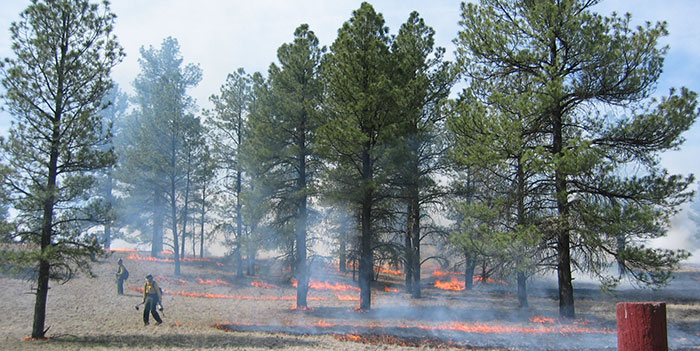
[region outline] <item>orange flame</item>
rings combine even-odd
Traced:
[[[330,323],[323,321],[325,320],[319,320],[319,321],[313,324],[313,326],[320,327],[326,327],[324,328],[332,327],[335,325]]]
[[[169,263],[173,263],[174,259],[170,258],[166,258],[146,257],[133,253],[126,258],[128,259],[138,261],[164,262]],[[180,259],[180,261],[185,262],[212,262],[212,260],[207,258],[195,258],[185,257]],[[173,254],[169,251],[163,251],[162,254]],[[219,262],[216,262],[217,266],[223,266],[223,264]]]
[[[449,282],[443,282],[438,279],[436,281],[434,286],[439,289],[445,290],[460,291],[465,290],[465,283],[460,281],[458,281],[457,277],[452,277],[452,280]]]
[[[373,269],[374,271],[382,273],[390,274],[398,276],[398,275],[402,275],[404,273],[402,271],[395,267],[379,266],[374,266]],[[351,268],[358,268],[356,264],[352,263],[348,263],[347,266]]]
[[[391,288],[387,285],[386,284],[384,290],[385,292],[398,293],[399,291],[399,289],[393,288]]]
[[[551,318],[547,318],[539,316],[537,316],[530,319],[530,321],[534,323],[544,323],[542,324],[549,323],[554,323],[555,321],[555,320]]]
[[[381,273],[389,274],[397,276],[402,275],[403,273],[401,270],[388,268],[389,267],[385,267],[381,266],[383,267],[375,267],[375,271],[377,271]]]
[[[435,326],[418,326],[418,328],[432,330],[443,330],[458,331],[470,333],[489,334],[510,334],[514,333],[529,334],[544,334],[559,333],[563,334],[582,333],[590,333],[613,334],[617,332],[605,329],[597,329],[586,327],[578,323],[571,325],[541,326],[533,327],[526,327],[502,325],[497,325],[482,323],[478,323],[469,324],[457,322],[451,322]]]
[[[360,288],[349,285],[343,284],[336,282],[332,284],[327,281],[322,282],[314,280],[315,279],[310,279],[309,284],[309,288],[316,290],[320,290],[343,291],[355,291],[359,292]],[[296,280],[292,279],[291,283],[293,287],[297,287],[298,283]]]
[[[360,336],[356,334],[346,334],[345,336],[348,340],[352,341],[359,342],[362,340],[361,336]]]
[[[443,271],[441,270],[437,269],[433,271],[432,275],[438,277],[446,276],[451,275],[459,275],[462,273],[456,272]]]
[[[358,296],[351,295],[347,295],[335,294],[336,298],[340,301],[360,301],[360,297]]]
[[[450,282],[444,282],[437,279],[434,286],[439,289],[445,290],[460,291],[465,290],[466,286],[465,282],[459,281],[457,277],[453,276]],[[486,278],[485,282],[482,276],[474,276],[474,280],[484,283],[489,283],[497,284],[508,285],[506,282],[490,278]]]
[[[260,281],[252,281],[250,285],[255,287],[267,289],[278,289],[279,287],[275,285],[267,283]]]
[[[369,325],[347,324],[331,324],[322,320],[312,324],[297,324],[289,321],[284,323],[285,326],[313,327],[338,327],[347,329],[364,328],[362,327],[377,328],[420,329],[434,331],[452,331],[479,334],[561,334],[566,335],[580,333],[603,334],[616,334],[616,331],[605,328],[599,329],[588,327],[578,322],[571,324],[559,324],[548,326],[539,325],[535,326],[523,326],[514,324],[508,325],[502,325],[476,322],[472,323],[450,322],[433,325],[383,325],[373,324]],[[233,325],[246,325],[250,326],[251,324],[236,323]],[[217,324],[225,329],[226,325]],[[358,307],[356,310],[362,312]]]

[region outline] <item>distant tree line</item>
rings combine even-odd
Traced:
[[[492,274],[517,281],[519,303],[527,306],[527,278],[545,271],[557,272],[561,316],[575,318],[572,272],[589,273],[611,288],[626,276],[643,285],[664,285],[687,251],[651,249],[644,243],[665,235],[672,215],[691,197],[692,176],[671,175],[659,164],[659,154],[681,146],[682,136],[698,116],[697,95],[683,87],[657,99],[653,98],[666,51],[657,41],[667,33],[665,22],[632,28],[630,16],[601,16],[590,9],[597,1],[572,0],[552,1],[481,0],[479,4],[461,4],[461,29],[456,39],[456,63],[444,59],[445,49],[435,46],[433,29],[414,11],[393,35],[370,3],[363,3],[342,26],[330,47],[323,47],[308,24],[296,28],[293,41],[281,45],[267,73],[247,74],[242,67],[230,73],[218,93],[211,96],[212,109],[200,110],[187,92],[201,81],[202,71],[197,64],[185,64],[176,38],[166,37],[158,48],[141,48],[133,96],[127,96],[110,79],[110,71],[124,55],[112,32],[115,15],[108,8],[80,0],[33,2],[11,28],[15,57],[5,59],[0,68],[6,105],[15,120],[8,136],[2,140],[0,228],[2,241],[31,244],[28,250],[4,249],[0,262],[36,271],[37,297],[32,337],[42,338],[49,278],[69,280],[76,268],[89,273],[91,263],[117,238],[150,245],[153,257],[172,251],[176,276],[187,252],[203,257],[208,246],[222,239],[240,276],[255,274],[255,257],[260,250],[279,251],[297,281],[297,308],[307,308],[309,261],[315,256],[314,240],[333,242],[340,269],[357,268],[361,309],[371,309],[371,284],[376,266],[389,263],[404,268],[407,293],[421,298],[421,266],[432,260],[463,267],[468,290],[478,267],[483,279]],[[455,83],[462,81],[466,87],[452,96]]]

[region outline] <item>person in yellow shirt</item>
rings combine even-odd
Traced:
[[[143,317],[144,325],[149,325],[149,313],[153,316],[156,321],[155,325],[159,325],[163,322],[157,311],[158,304],[161,304],[162,309],[162,295],[161,290],[157,283],[150,274],[146,276],[146,282],[144,287],[144,291],[143,302],[145,306],[144,308]]]
[[[118,270],[116,274],[118,295],[123,295],[123,286],[124,280],[126,280],[127,279],[129,274],[123,263],[121,257],[118,261]]]

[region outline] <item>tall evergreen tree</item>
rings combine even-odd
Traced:
[[[490,253],[480,253],[498,257],[501,262],[512,267],[517,273],[519,302],[521,306],[527,306],[526,279],[534,270],[541,240],[534,228],[539,217],[549,214],[546,194],[552,191],[537,173],[539,160],[533,157],[539,134],[534,132],[533,117],[527,115],[527,103],[530,96],[530,87],[514,80],[493,79],[488,81],[474,81],[456,107],[456,115],[449,120],[448,126],[454,138],[452,158],[457,166],[472,171],[468,176],[472,182],[476,180],[479,184],[470,184],[470,200],[457,206],[466,222],[478,223],[488,227],[489,234],[481,236],[480,242],[489,248]],[[454,240],[467,247],[474,242],[473,234],[481,232],[472,226],[462,227],[463,231],[456,233]],[[501,93],[506,86],[514,93],[507,95]],[[526,107],[520,112],[519,107]]]
[[[183,61],[177,40],[169,36],[163,42],[160,48],[142,48],[139,62],[142,70],[134,82],[136,93],[136,110],[126,132],[129,136],[128,147],[123,153],[122,181],[128,186],[125,192],[130,196],[142,196],[143,192],[150,196],[149,203],[152,208],[153,219],[151,223],[153,228],[152,255],[157,256],[162,249],[164,224],[169,220],[172,237],[171,247],[174,253],[175,275],[180,273],[178,222],[180,212],[179,201],[183,197],[185,178],[184,173],[188,138],[199,123],[191,113],[194,109],[194,100],[185,93],[188,88],[196,85],[201,79],[202,72],[198,66],[193,64],[182,66]]]
[[[329,121],[321,129],[319,136],[325,157],[331,166],[328,170],[328,178],[345,184],[352,191],[341,195],[343,199],[359,205],[361,226],[359,282],[360,288],[360,308],[366,310],[371,308],[370,282],[373,274],[373,242],[375,235],[376,205],[386,196],[387,162],[385,151],[399,129],[396,116],[393,74],[394,62],[390,53],[390,38],[382,15],[377,13],[369,3],[364,2],[359,9],[354,11],[350,20],[344,23],[329,53],[325,56],[323,73],[327,91],[327,98],[324,102],[325,109],[329,115]]]
[[[296,251],[294,256],[297,285],[297,307],[302,309],[307,308],[307,301],[309,274],[307,264],[307,238],[308,234],[310,197],[315,193],[314,184],[319,162],[316,150],[316,133],[322,122],[320,108],[322,89],[319,71],[323,49],[319,47],[318,39],[305,23],[295,30],[293,42],[281,46],[277,53],[280,66],[274,64],[270,65],[267,90],[259,90],[257,111],[250,118],[251,139],[248,145],[251,161],[260,170],[254,181],[255,186],[270,196],[275,227],[293,226]]]
[[[604,17],[592,12],[590,8],[600,1],[590,0],[537,1],[483,0],[478,4],[463,4],[462,9],[462,29],[456,41],[464,71],[471,79],[480,80],[519,75],[532,82],[533,99],[528,103],[530,114],[537,115],[537,131],[542,134],[536,156],[543,162],[541,176],[555,190],[551,193],[554,229],[553,242],[558,277],[560,315],[567,317],[575,317],[572,277],[572,260],[589,272],[610,282],[605,270],[614,261],[623,262],[636,280],[651,284],[661,284],[668,280],[671,271],[686,254],[682,251],[655,250],[642,245],[647,239],[664,236],[669,218],[690,195],[688,187],[693,178],[668,174],[659,164],[658,153],[678,147],[682,141],[680,134],[689,128],[697,117],[696,94],[685,89],[674,91],[659,101],[648,102],[661,72],[666,48],[658,48],[658,39],[667,34],[666,23],[649,24],[633,29],[629,15]],[[641,171],[635,175],[621,171],[631,164]],[[603,109],[614,107],[608,114]]]
[[[76,268],[90,273],[89,259],[100,249],[82,230],[83,224],[101,218],[101,207],[90,195],[90,191],[96,184],[94,172],[114,164],[113,150],[102,147],[110,141],[111,133],[103,129],[103,121],[100,114],[103,98],[112,85],[110,70],[123,58],[123,52],[112,33],[115,16],[110,10],[107,1],[101,6],[82,0],[65,0],[60,1],[34,1],[21,13],[19,21],[12,24],[10,29],[15,57],[5,59],[0,68],[2,83],[6,90],[4,97],[8,109],[15,119],[7,139],[2,144],[5,161],[14,172],[13,176],[4,178],[13,191],[12,205],[18,212],[17,220],[18,232],[23,241],[36,244],[37,249],[0,254],[3,260],[10,259],[21,265],[28,265],[36,274],[37,281],[32,338],[44,338],[46,331],[44,327],[50,279],[70,280]]]
[[[402,129],[397,138],[398,144],[393,152],[398,175],[396,181],[400,191],[400,197],[406,204],[406,225],[405,248],[406,286],[415,298],[421,297],[420,280],[420,268],[421,264],[420,245],[423,236],[421,232],[421,221],[425,216],[427,206],[435,203],[444,192],[434,180],[434,176],[445,166],[441,161],[447,147],[443,133],[444,129],[444,115],[440,109],[449,93],[454,81],[454,75],[451,65],[443,60],[444,48],[434,48],[434,30],[426,25],[417,12],[412,12],[392,43],[392,54],[395,60],[396,85],[400,91],[397,95],[397,108]]]
[[[242,203],[241,196],[243,192],[244,170],[240,157],[242,145],[247,138],[247,122],[252,94],[252,86],[251,79],[245,72],[244,68],[239,68],[233,73],[228,75],[226,81],[220,89],[220,95],[211,95],[210,100],[214,105],[214,110],[210,116],[211,130],[214,137],[213,142],[216,150],[216,156],[218,167],[224,173],[226,196],[223,200],[234,204],[236,216],[233,224],[235,237],[233,241],[235,258],[238,266],[237,274],[239,277],[243,276],[242,247],[244,241]],[[221,214],[225,222],[222,226],[227,227],[232,225],[227,221],[228,213]],[[228,212],[230,208],[229,204],[223,206],[223,211]]]

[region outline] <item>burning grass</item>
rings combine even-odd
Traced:
[[[0,298],[14,302],[0,305],[0,328],[6,336],[0,339],[0,350],[23,349],[42,351],[60,351],[97,348],[108,351],[127,348],[177,351],[185,349],[258,350],[341,350],[356,351],[374,349],[397,351],[416,347],[422,350],[440,349],[509,350],[591,350],[614,349],[616,344],[614,305],[619,300],[648,299],[651,295],[633,291],[614,296],[603,295],[597,290],[577,290],[577,311],[582,320],[557,320],[557,302],[552,289],[531,289],[530,308],[518,309],[513,287],[500,284],[478,284],[469,292],[438,289],[431,284],[436,279],[449,282],[461,274],[432,274],[426,269],[423,299],[412,299],[408,293],[399,293],[404,289],[402,277],[386,274],[372,284],[372,310],[355,311],[360,294],[350,274],[326,269],[317,269],[310,285],[309,307],[290,310],[296,303],[295,289],[286,283],[288,275],[268,268],[274,264],[260,264],[263,269],[254,277],[237,277],[235,267],[228,266],[223,268],[210,262],[184,264],[181,276],[174,276],[172,262],[126,259],[135,252],[114,251],[109,261],[98,263],[94,268],[97,279],[79,277],[65,285],[51,285],[47,326],[51,326],[48,339],[36,341],[23,339],[31,329],[33,298],[30,284],[19,279],[0,275]],[[694,349],[700,342],[700,303],[696,278],[700,277],[700,272],[689,272],[679,290],[676,285],[651,297],[668,301],[669,341],[672,350]],[[153,274],[164,290],[165,317],[163,325],[143,327],[141,312],[133,309],[142,299],[143,276]],[[125,295],[117,297],[114,276],[117,257],[122,257],[131,273]],[[210,326],[224,320],[215,329]],[[213,257],[212,262],[224,262]]]
[[[232,332],[250,332],[283,333],[293,335],[331,335],[338,340],[377,345],[392,345],[436,349],[472,349],[504,350],[513,348],[499,345],[512,338],[503,335],[548,335],[548,343],[554,343],[563,336],[589,334],[612,335],[614,331],[593,328],[579,324],[578,322],[548,326],[536,325],[499,325],[483,323],[445,323],[434,325],[393,325],[373,324],[369,325],[340,323],[336,324],[323,320],[312,323],[286,323],[282,325],[258,325],[250,323],[218,323],[214,327],[221,330]],[[490,346],[475,346],[476,341],[490,340]],[[531,344],[531,339],[519,337],[512,340],[526,340],[525,345]]]
[[[447,349],[470,350],[510,350],[490,347],[480,347],[466,344],[449,340],[446,341],[441,339],[428,337],[424,338],[404,336],[398,336],[383,334],[333,334],[332,336],[338,340],[348,342],[376,345],[394,345],[418,348]]]

